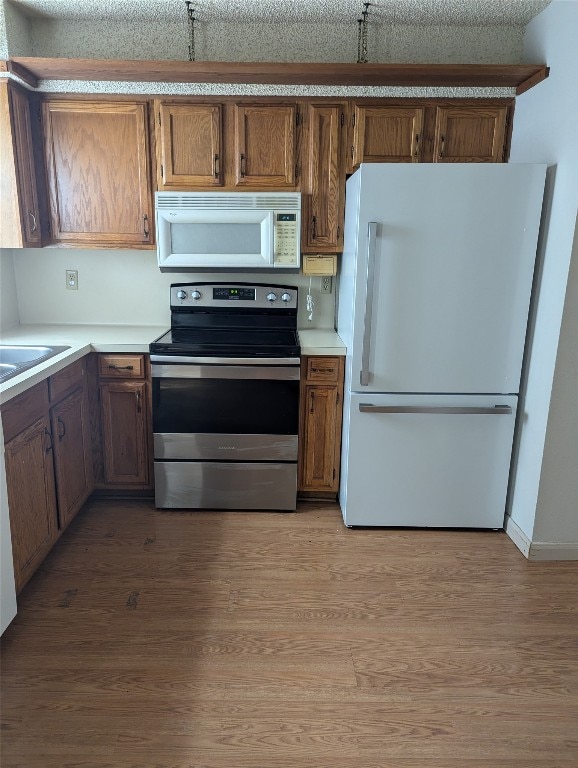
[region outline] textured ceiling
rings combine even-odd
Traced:
[[[381,0],[369,6],[369,20],[375,23],[421,25],[497,25],[501,26],[524,25],[547,6],[551,0]],[[320,21],[349,22],[360,15],[364,5],[363,0],[199,0],[194,3],[195,15],[199,22],[222,21],[254,21],[279,22]],[[175,20],[186,18],[185,0],[47,0],[10,0],[13,6],[30,16],[40,16],[58,19]]]

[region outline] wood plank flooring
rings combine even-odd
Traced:
[[[347,530],[336,504],[303,503],[296,513],[158,512],[151,502],[89,501],[19,598],[20,612],[2,640],[2,768],[524,768],[576,768],[578,764],[578,563],[528,563],[503,533],[423,530]]]

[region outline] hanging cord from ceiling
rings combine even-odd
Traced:
[[[368,43],[367,39],[368,27],[368,17],[369,13],[368,9],[371,4],[370,2],[364,2],[364,8],[362,12],[361,17],[357,19],[358,25],[358,52],[357,63],[368,63]]]
[[[188,56],[188,61],[195,61],[195,27],[194,27],[196,19],[194,15],[195,9],[192,7],[193,3],[189,0],[185,0],[185,4],[187,9],[189,35]]]

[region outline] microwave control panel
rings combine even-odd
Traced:
[[[274,267],[299,267],[300,245],[300,228],[299,215],[295,212],[274,212]]]

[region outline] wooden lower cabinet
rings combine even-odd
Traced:
[[[49,418],[46,414],[5,444],[5,462],[16,593],[20,592],[51,548],[58,537],[57,509],[52,454],[53,446]]]
[[[152,476],[151,468],[150,385],[147,360],[144,355],[123,355],[101,354],[98,359],[101,444],[101,465],[98,487],[102,489],[127,491],[151,488]]]
[[[339,488],[344,362],[344,357],[310,357],[302,357],[300,446],[298,491],[301,495],[310,495],[335,496]]]
[[[64,529],[80,509],[92,491],[93,486],[92,471],[90,427],[85,392],[83,388],[78,388],[68,396],[51,409],[51,429],[54,448],[54,465],[58,503],[58,516],[60,528]]]
[[[51,377],[11,400],[1,409],[5,442],[5,462],[16,591],[20,591],[38,567],[62,532],[79,510],[92,491],[91,450],[84,361],[79,360]]]

